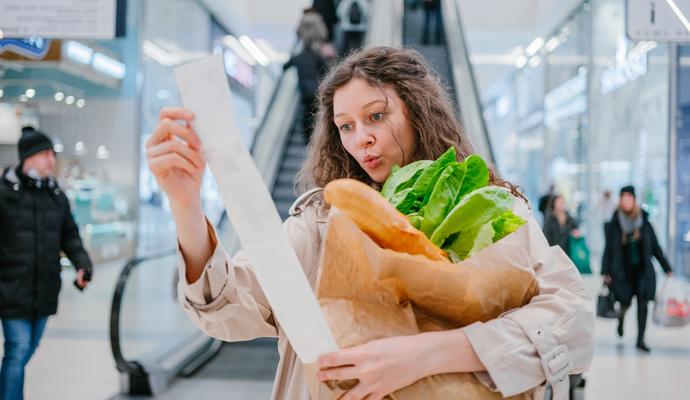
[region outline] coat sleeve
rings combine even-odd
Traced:
[[[576,269],[565,253],[557,246],[549,247],[534,217],[530,214],[528,220],[530,235],[530,257],[535,275],[539,284],[539,293],[525,306],[507,312],[493,320],[473,324],[463,329],[475,352],[486,368],[486,372],[475,373],[477,377],[488,387],[506,397],[522,393],[548,382],[553,386],[564,382],[569,374],[583,372],[590,365],[593,355],[594,314],[590,306],[590,298]],[[562,398],[563,384],[558,386],[561,394],[553,398]]]
[[[659,244],[653,227],[649,223],[649,228],[652,244],[652,253],[658,261],[665,273],[669,273],[673,271]]]
[[[611,241],[609,237],[609,223],[604,223],[604,233],[605,245],[602,259],[601,272],[602,275],[611,275],[612,271],[611,270]]]
[[[242,341],[262,337],[274,337],[278,335],[278,329],[269,303],[261,288],[247,256],[243,251],[238,252],[232,259],[228,257],[222,246],[218,243],[215,230],[207,220],[209,233],[214,247],[213,254],[207,262],[199,279],[191,284],[186,279],[186,266],[178,246],[178,262],[179,276],[178,295],[183,308],[197,326],[208,335],[224,341]],[[311,257],[315,247],[311,242],[315,240],[308,225],[311,223],[303,217],[290,217],[284,224],[285,231],[303,266],[309,264],[305,257]]]
[[[270,306],[261,289],[246,255],[241,250],[231,259],[218,241],[215,229],[207,220],[209,232],[214,250],[198,280],[192,283],[186,280],[186,265],[178,245],[178,261],[179,279],[178,292],[180,303],[195,325],[209,336],[226,341],[240,341],[263,337],[276,337],[277,333]]]
[[[62,228],[60,240],[61,249],[75,266],[76,270],[85,270],[86,278],[90,280],[93,270],[91,261],[86,251],[83,246],[82,241],[79,234],[79,230],[71,212],[69,201],[63,193],[61,201],[65,204],[63,218]]]

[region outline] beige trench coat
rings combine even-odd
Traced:
[[[463,329],[478,356],[488,371],[476,374],[483,384],[507,397],[523,393],[525,399],[543,399],[545,383],[550,383],[554,388],[554,400],[568,399],[568,374],[583,372],[590,364],[593,353],[594,316],[589,306],[589,296],[576,269],[559,247],[549,247],[539,227],[535,224],[530,240],[534,271],[540,286],[539,294],[523,307],[510,311],[491,321],[473,324]],[[214,229],[209,227],[215,249],[199,279],[190,285],[186,280],[184,258],[178,254],[180,281],[178,289],[181,304],[196,325],[209,336],[226,341],[242,341],[260,337],[278,337],[280,359],[274,384],[272,399],[310,400],[302,366],[280,326],[273,318],[270,307],[261,289],[245,254],[241,251],[231,260],[217,242]],[[300,197],[290,210],[291,217],[283,224],[287,235],[299,258],[312,288],[317,278],[319,254],[328,214],[319,191],[311,191]],[[533,224],[537,223],[525,205],[521,202],[514,210]]]

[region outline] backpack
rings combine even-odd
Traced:
[[[362,21],[363,13],[362,9],[360,5],[357,1],[354,1],[350,7],[348,15],[349,21],[352,25],[357,25],[361,23]]]

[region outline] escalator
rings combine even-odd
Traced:
[[[297,174],[306,156],[306,151],[307,145],[302,134],[303,126],[301,107],[297,109],[292,123],[289,135],[282,154],[280,158],[280,165],[272,189],[271,194],[281,218],[284,220],[289,216],[289,209],[297,198],[297,194],[295,186]]]

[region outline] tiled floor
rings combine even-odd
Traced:
[[[35,400],[68,398],[74,400],[109,399],[118,392],[118,377],[115,371],[108,338],[108,322],[112,292],[121,263],[99,266],[97,279],[83,295],[67,285],[73,277],[68,270],[64,273],[65,287],[62,294],[59,315],[50,319],[44,339],[28,367],[26,391],[28,399]],[[598,319],[596,325],[596,341],[595,356],[591,369],[584,375],[587,379],[585,399],[650,399],[687,400],[690,395],[690,327],[679,329],[663,329],[650,324],[648,330],[648,342],[653,352],[648,355],[638,353],[634,347],[636,332],[635,309],[631,308],[626,324],[626,336],[621,340],[615,334],[616,321]],[[271,384],[269,380],[222,379],[216,373],[210,377],[188,380],[157,397],[165,400],[207,398],[240,399],[266,399],[270,396]],[[128,343],[128,349],[134,352],[147,350],[157,341],[138,331]],[[144,291],[148,288],[153,292],[160,289],[160,279],[146,279],[142,278],[135,286]],[[594,295],[598,286],[598,280],[588,279],[588,284]]]

